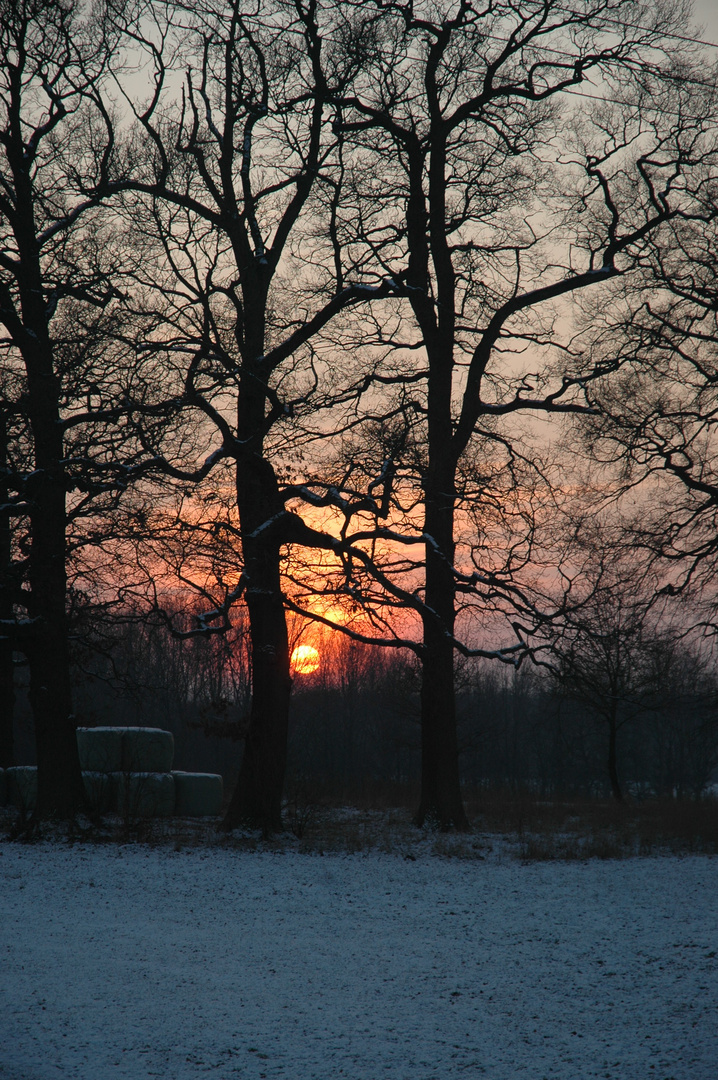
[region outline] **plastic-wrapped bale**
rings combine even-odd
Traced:
[[[117,805],[117,787],[111,775],[102,771],[82,771],[85,792],[91,809],[101,813],[108,813],[114,811]]]
[[[0,769],[0,806],[5,806],[7,801],[7,792],[6,775],[4,769]]]
[[[122,770],[126,772],[169,773],[172,768],[174,752],[174,739],[171,732],[155,728],[124,728],[122,744]]]
[[[119,771],[123,768],[123,747],[125,728],[117,727],[96,727],[94,728],[78,728],[76,732],[81,769],[90,772],[111,773]]]
[[[113,775],[117,796],[117,812],[122,816],[131,819],[140,818],[167,817],[173,815],[175,806],[175,782],[171,772],[124,772]]]
[[[223,783],[222,776],[218,774],[194,773],[176,771],[172,773],[175,781],[175,791],[176,795],[175,812],[178,816],[189,817],[217,816],[220,812],[223,799]]]
[[[9,803],[26,812],[34,809],[37,801],[37,768],[33,766],[17,766],[6,769],[7,793],[7,799]]]

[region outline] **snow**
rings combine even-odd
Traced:
[[[175,850],[170,846],[0,843],[0,1016],[0,1079],[5,1080],[119,1080],[219,1078],[313,1080],[451,1080],[462,1077],[502,1080],[647,1080],[714,1080],[718,1073],[718,859],[705,856],[639,858],[621,861],[523,864],[492,855],[482,861],[423,856],[411,861],[395,854],[314,855],[205,846]]]

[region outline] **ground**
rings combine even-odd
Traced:
[[[493,849],[481,859],[432,854],[428,847],[411,856],[371,852],[327,854],[196,846],[176,851],[171,844],[1,843],[0,848],[0,1016],[0,1079],[5,1080],[193,1080],[203,1076],[247,1080],[435,1080],[482,1076],[495,1080],[647,1080],[715,1080],[718,1070],[718,858],[702,855],[523,864]]]

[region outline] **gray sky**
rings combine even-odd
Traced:
[[[704,39],[718,44],[718,0],[694,0],[694,16],[697,23],[704,25],[705,29],[703,36]],[[716,50],[716,59],[718,59],[718,50]]]

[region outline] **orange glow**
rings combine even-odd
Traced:
[[[318,650],[312,646],[306,645],[299,645],[293,651],[291,657],[291,662],[294,673],[302,675],[314,673],[319,667],[320,659]]]

